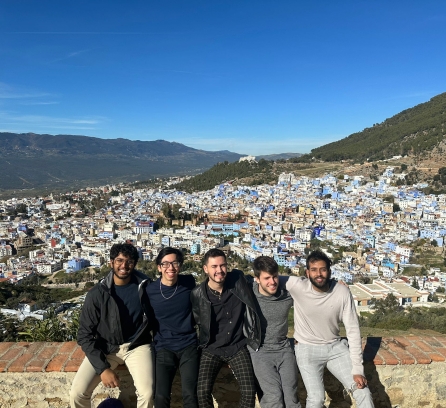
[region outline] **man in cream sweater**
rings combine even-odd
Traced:
[[[296,350],[296,358],[307,392],[306,408],[320,408],[324,406],[325,392],[323,381],[324,366],[342,383],[346,390],[352,392],[358,408],[369,408],[374,406],[364,373],[360,332],[358,320],[353,299],[348,287],[331,280],[331,261],[324,252],[314,251],[306,258],[306,274],[308,279],[297,277],[290,277],[286,284],[286,288],[294,299],[294,336],[297,343]],[[344,323],[348,341],[342,340],[339,334],[339,322]]]

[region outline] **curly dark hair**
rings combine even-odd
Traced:
[[[113,260],[120,254],[121,254],[128,257],[133,260],[136,264],[139,258],[139,255],[136,247],[131,244],[125,243],[123,244],[115,244],[111,247],[110,252],[110,259]]]
[[[323,251],[319,250],[314,250],[316,251],[312,251],[307,257],[306,260],[306,269],[308,270],[310,266],[310,262],[311,263],[318,261],[324,261],[326,265],[327,269],[330,269],[332,263],[330,259]]]

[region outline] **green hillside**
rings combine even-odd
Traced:
[[[203,173],[175,185],[176,189],[190,192],[197,191],[202,191],[211,189],[215,186],[224,182],[229,181],[250,178],[249,185],[253,185],[267,183],[275,179],[275,176],[272,172],[274,162],[262,159],[257,162],[252,162],[246,161],[231,163],[226,162],[219,163]]]
[[[438,145],[445,138],[446,108],[446,92],[434,97],[429,101],[406,110],[378,124],[340,140],[312,150],[310,154],[304,156],[301,160],[307,160],[311,157],[326,161],[335,161],[348,159],[361,160],[374,160],[387,159],[397,155],[419,154],[431,150]]]

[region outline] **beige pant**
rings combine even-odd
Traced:
[[[137,408],[153,408],[153,364],[152,353],[150,345],[143,345],[128,351],[129,342],[120,346],[119,350],[115,353],[107,355],[107,359],[113,370],[120,364],[126,365],[133,379],[137,397]],[[85,358],[80,367],[73,381],[70,393],[70,404],[71,408],[91,408],[91,397],[94,390],[101,381],[100,376],[96,374],[95,370],[87,358]]]

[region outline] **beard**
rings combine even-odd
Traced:
[[[121,272],[114,270],[113,269],[114,276],[119,279],[121,280],[125,280],[131,277],[133,270],[129,270],[127,271]]]
[[[329,289],[329,282],[330,276],[326,278],[319,282],[314,279],[315,278],[309,277],[308,277],[312,285],[317,288],[321,290],[325,291]]]

